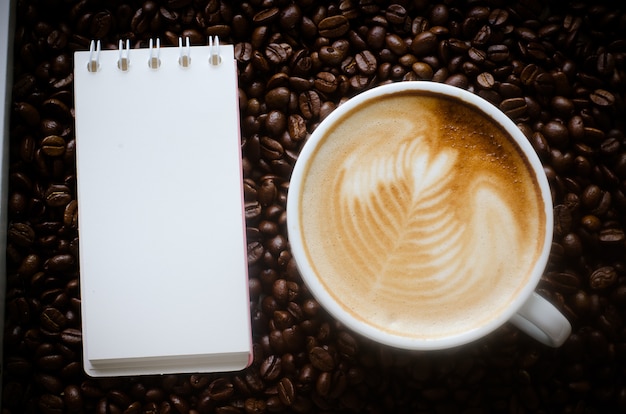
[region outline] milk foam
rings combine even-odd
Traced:
[[[505,154],[501,142],[496,142],[492,150],[485,152],[484,138],[461,128],[459,136],[453,137],[446,125],[450,118],[437,112],[436,101],[425,102],[409,97],[372,104],[365,113],[355,113],[343,120],[340,127],[334,130],[309,171],[307,185],[322,190],[307,192],[302,211],[307,245],[317,271],[337,300],[358,317],[382,329],[406,336],[437,337],[471,329],[485,322],[506,305],[526,281],[541,240],[541,204],[533,179],[513,146],[504,138]],[[503,162],[494,161],[493,154],[499,151]]]

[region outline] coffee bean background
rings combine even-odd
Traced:
[[[586,1],[424,0],[351,0],[320,2],[312,0],[167,0],[125,1],[18,0],[10,138],[10,171],[6,309],[4,337],[2,413],[330,413],[335,412],[396,413],[612,413],[626,410],[626,148],[624,119],[626,80],[626,13],[619,2]],[[484,339],[458,349],[435,352],[409,352],[378,345],[356,335],[328,316],[305,288],[292,259],[285,227],[285,205],[291,171],[307,135],[335,108],[354,94],[382,83],[410,80],[445,82],[472,91],[496,105],[517,123],[542,159],[555,203],[555,231],[550,261],[538,289],[568,316],[574,333],[561,349],[546,348],[507,324]],[[90,39],[101,39],[104,48],[116,48],[119,39],[129,39],[132,47],[146,47],[149,38],[159,37],[165,45],[176,45],[179,36],[189,37],[192,44],[205,44],[212,34],[234,45],[238,70],[251,312],[255,361],[242,372],[89,379],[82,370],[73,94],[73,51],[88,49]]]

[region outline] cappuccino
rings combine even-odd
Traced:
[[[478,109],[455,99],[419,91],[404,91],[367,100],[335,121],[326,132],[304,167],[298,212],[303,250],[316,276],[337,304],[356,319],[390,334],[428,340],[448,337],[477,329],[495,319],[516,298],[532,276],[533,268],[544,248],[546,215],[539,184],[523,152],[505,130]]]

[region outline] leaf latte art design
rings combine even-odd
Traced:
[[[333,226],[345,241],[339,245],[353,276],[371,297],[362,299],[405,301],[415,300],[417,291],[421,302],[433,306],[432,311],[441,311],[440,307],[450,307],[458,300],[475,302],[482,290],[493,288],[498,282],[494,279],[505,270],[512,251],[517,251],[520,240],[515,228],[519,227],[502,192],[505,187],[499,185],[499,179],[487,171],[472,171],[471,179],[460,177],[463,162],[457,150],[451,147],[439,148],[419,137],[398,143],[395,151],[382,152],[364,160],[355,156],[345,159],[334,184],[334,204]]]

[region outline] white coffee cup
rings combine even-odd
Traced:
[[[571,327],[567,319],[551,304],[535,292],[536,287],[546,266],[551,247],[553,224],[553,209],[550,189],[541,163],[534,150],[526,138],[514,123],[496,107],[476,95],[458,88],[439,83],[418,81],[393,83],[374,88],[357,95],[341,105],[321,122],[309,138],[300,153],[291,178],[287,204],[287,226],[291,250],[303,279],[312,294],[330,314],[354,331],[377,342],[400,348],[419,350],[432,350],[450,348],[465,344],[483,337],[509,321],[523,331],[548,346],[557,347],[565,342],[571,331]],[[453,139],[449,139],[450,149],[445,156],[437,152],[423,142],[438,142],[436,138],[427,137],[433,128],[449,128],[443,123],[446,116],[429,107],[425,109],[415,108],[403,113],[404,106],[385,112],[400,96],[411,99],[413,95],[427,95],[436,100],[442,97],[444,102],[456,101],[489,119],[499,128],[504,130],[512,143],[512,147],[516,146],[528,170],[525,174],[533,180],[537,202],[537,229],[537,236],[528,240],[536,240],[536,254],[529,255],[526,263],[521,259],[524,270],[523,277],[510,278],[509,284],[520,283],[513,288],[501,288],[499,283],[476,281],[477,288],[473,288],[473,278],[482,273],[478,266],[489,266],[491,251],[482,252],[472,247],[463,245],[456,250],[456,245],[449,240],[486,240],[487,246],[494,246],[494,262],[506,269],[507,261],[514,262],[513,257],[507,258],[497,251],[501,244],[503,235],[497,232],[498,241],[494,232],[482,234],[472,226],[473,220],[483,220],[489,229],[496,228],[501,216],[506,219],[514,214],[507,211],[507,201],[500,200],[508,197],[505,191],[493,198],[494,202],[484,203],[484,208],[490,212],[484,213],[479,199],[474,205],[476,213],[466,213],[473,208],[458,210],[470,215],[468,220],[458,217],[454,219],[454,226],[445,223],[443,229],[453,236],[442,238],[447,245],[435,249],[431,240],[426,241],[416,240],[411,246],[421,247],[414,252],[416,257],[422,255],[422,247],[427,246],[426,264],[418,266],[420,270],[434,268],[434,263],[454,263],[455,267],[440,273],[455,278],[451,283],[442,278],[440,282],[445,288],[438,289],[436,284],[424,284],[420,280],[422,273],[416,272],[414,276],[387,289],[384,280],[382,289],[379,282],[372,282],[378,275],[365,276],[363,283],[358,279],[359,271],[349,268],[353,264],[368,269],[363,262],[370,256],[376,256],[381,249],[369,246],[362,240],[368,238],[377,238],[374,230],[362,230],[358,221],[351,222],[350,216],[343,212],[337,215],[332,225],[324,223],[325,206],[332,205],[332,211],[339,210],[338,206],[351,205],[349,201],[334,201],[330,194],[346,192],[351,194],[341,196],[341,200],[347,200],[351,197],[379,199],[383,196],[373,194],[376,182],[392,194],[396,194],[402,205],[405,203],[400,186],[386,184],[415,168],[414,176],[406,179],[413,183],[426,181],[431,171],[443,168],[441,178],[450,175],[459,176],[454,167],[446,167],[448,158],[456,160],[464,165],[466,155]],[[448,328],[448,313],[440,312],[441,318],[435,314],[439,308],[426,306],[430,300],[437,302],[452,294],[458,294],[460,298],[470,297],[467,302],[472,302],[467,315],[478,315],[458,324],[459,328]],[[343,142],[343,135],[332,136],[340,131],[350,132],[341,128],[358,129],[360,124],[367,124],[367,131],[376,131],[379,138],[368,140],[367,134],[361,134],[358,142],[355,140]],[[422,297],[425,308],[419,311],[428,315],[419,329],[412,330],[410,323],[411,319],[416,313],[414,309],[421,309],[411,297],[411,290],[421,285],[418,297]],[[435,200],[443,205],[438,210],[446,210],[445,202],[455,196],[449,190],[445,191],[434,179],[430,184],[441,197],[437,196]],[[382,295],[383,290],[397,293],[398,301],[387,299],[387,303],[393,302],[392,310],[385,309],[385,302],[377,302]],[[305,218],[320,212],[320,223],[326,230],[304,230],[316,227],[315,222]],[[480,194],[491,194],[490,179],[485,179],[483,184],[477,184]],[[372,247],[369,252],[362,252],[351,245],[352,237],[346,237],[351,231],[355,231],[359,249]],[[339,263],[336,268],[326,267],[321,271],[322,263],[333,254],[339,257],[328,259],[329,263]],[[469,257],[476,258],[461,263],[460,255],[468,249],[474,249]],[[374,158],[361,158],[368,147],[374,148],[378,142],[379,147],[372,153]],[[476,156],[484,156],[490,163],[494,156],[494,150],[481,155],[476,150],[472,150]],[[420,193],[427,184],[413,184],[410,191]],[[502,163],[503,172],[507,170],[507,155],[495,161]],[[393,166],[393,160],[400,157],[408,166]],[[338,287],[344,283],[341,278],[344,273],[352,277],[345,287]],[[371,310],[385,315],[383,319],[374,321]],[[426,275],[424,279],[440,281],[438,272],[435,276]],[[516,235],[523,234],[518,230],[507,230],[503,233]],[[369,289],[357,294],[352,294],[354,287]],[[456,274],[467,270],[468,277],[459,278]],[[400,137],[405,130],[409,131],[413,134],[407,138]],[[432,295],[422,286],[434,286]],[[458,293],[453,291],[461,284],[465,291]],[[366,311],[361,311],[361,304],[371,302],[368,306]],[[482,170],[481,164],[477,162],[471,169]],[[315,204],[318,197],[327,201],[319,205]],[[431,228],[429,235],[431,239],[438,236]],[[332,161],[319,161],[325,157],[334,157],[338,154]],[[498,302],[500,288],[502,292],[503,304]],[[450,109],[449,119],[455,117],[456,112]],[[370,208],[373,202],[365,200],[366,209]],[[403,249],[403,253],[406,257],[407,246],[393,247]],[[440,308],[449,309],[451,314],[455,305]],[[388,138],[390,145],[379,144]],[[395,153],[387,156],[386,152],[388,148]],[[396,197],[385,196],[382,202]],[[527,244],[516,242],[515,246],[526,246]],[[465,301],[461,299],[458,303],[460,309]],[[455,236],[462,231],[454,228],[463,229],[463,236]],[[362,226],[371,226],[370,222],[363,222]],[[385,175],[386,178],[377,178],[376,174]],[[355,180],[359,183],[352,185],[350,180]],[[378,214],[383,220],[387,214]],[[493,298],[494,302],[493,308],[489,303]],[[323,190],[319,186],[326,186],[330,187]],[[522,171],[518,164],[516,172]],[[341,230],[334,232],[332,226]],[[465,146],[474,148],[474,143]],[[463,193],[464,189],[460,187],[459,194]],[[464,314],[460,313],[459,319],[463,319]],[[424,219],[422,225],[430,221]],[[350,256],[350,251],[358,253]],[[328,246],[325,238],[328,233]],[[374,169],[368,168],[370,162]],[[475,174],[484,174],[481,170]],[[317,175],[320,179],[311,179]],[[308,240],[317,240],[316,244]],[[415,270],[411,263],[411,272]],[[388,165],[390,172],[385,172]],[[336,174],[334,170],[339,163]],[[459,177],[460,183],[464,177]],[[374,226],[382,227],[380,223]],[[405,324],[404,319],[410,321]]]

